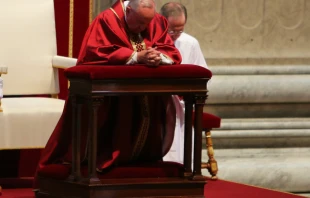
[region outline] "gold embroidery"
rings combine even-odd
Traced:
[[[120,20],[119,16],[118,15],[114,9],[112,8],[109,9],[116,15],[116,17]]]
[[[69,57],[73,57],[73,28],[74,12],[74,0],[70,0],[69,17],[69,44],[68,55]]]
[[[93,19],[93,0],[89,0],[89,23],[90,25]]]
[[[137,34],[131,34],[130,37],[130,41],[133,47],[134,51],[140,52],[141,51],[146,49],[146,45],[143,39],[144,38],[142,38]]]
[[[120,2],[124,12],[125,14],[125,11],[124,2],[121,0],[120,1]]]
[[[125,8],[122,0],[120,0],[120,3],[123,9],[124,15],[126,15]],[[113,8],[110,8],[111,11],[116,15],[119,20],[120,20],[120,18],[116,12]]]

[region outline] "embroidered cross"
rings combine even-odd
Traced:
[[[143,50],[144,49],[142,44],[142,40],[140,38],[138,34],[134,34],[133,36],[132,34],[132,39],[133,43],[137,46],[136,47],[137,52],[139,52]]]

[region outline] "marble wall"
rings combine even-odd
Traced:
[[[177,0],[185,5],[188,10],[188,22],[186,27],[186,31],[196,37],[200,42],[202,50],[210,66],[227,65],[252,65],[247,62],[254,62],[255,65],[268,63],[275,64],[279,61],[285,64],[297,64],[308,64],[310,60],[310,1],[304,0],[206,0]],[[96,7],[94,15],[109,7],[115,0],[102,1],[98,0],[94,4]],[[156,0],[158,9],[169,0]]]

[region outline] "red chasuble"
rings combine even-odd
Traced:
[[[173,140],[175,125],[175,108],[170,96],[122,96],[120,97],[106,97],[98,112],[98,140],[97,167],[99,171],[113,166],[131,163],[160,161],[165,154],[169,151]],[[121,66],[126,67],[125,63],[129,60],[134,52],[135,47],[130,40],[126,28],[124,17],[124,6],[122,1],[118,1],[113,7],[101,13],[93,22],[85,35],[78,60],[78,64],[123,65]],[[71,106],[67,100],[62,116],[59,121],[44,150],[39,165],[39,169],[49,164],[66,163],[71,163]],[[157,50],[178,64],[182,61],[178,50],[174,46],[173,42],[167,34],[167,20],[157,13],[146,30],[141,33],[145,47],[157,47]],[[82,162],[87,162],[87,139],[88,118],[82,115],[82,131],[81,156]],[[83,115],[87,115],[85,110]]]
[[[131,42],[129,37],[129,33],[126,27],[123,1],[120,1],[116,3],[109,9],[101,13],[93,22],[86,33],[81,49],[78,60],[78,64],[84,63],[85,64],[99,64],[124,65],[130,59],[133,54],[134,47]],[[175,64],[181,64],[181,56],[175,47],[173,42],[167,32],[167,22],[165,18],[157,13],[147,28],[141,34],[146,47],[157,47],[157,50],[161,52],[169,58],[173,60]]]

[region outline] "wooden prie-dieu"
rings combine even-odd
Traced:
[[[73,108],[72,113],[72,149],[73,151],[71,172],[66,179],[56,179],[52,177],[39,175],[38,180],[39,188],[36,194],[36,198],[58,198],[62,197],[71,198],[75,197],[86,198],[137,197],[203,197],[204,187],[206,183],[206,179],[201,172],[202,138],[202,120],[203,108],[207,95],[207,82],[211,78],[212,74],[209,70],[199,66],[191,65],[179,65],[161,66],[156,68],[152,68],[144,66],[87,66],[76,66],[66,70],[66,75],[70,82],[70,99]],[[185,103],[185,126],[184,157],[183,172],[179,177],[135,178],[119,178],[99,179],[98,173],[96,169],[97,145],[97,130],[96,126],[97,118],[97,109],[106,96],[139,95],[155,95],[176,95],[183,96]],[[87,103],[90,122],[89,130],[90,136],[88,147],[88,175],[82,176],[81,172],[82,166],[80,162],[81,104]],[[192,158],[192,124],[194,127],[194,149]],[[192,113],[194,109],[195,115],[194,123],[192,123]]]

